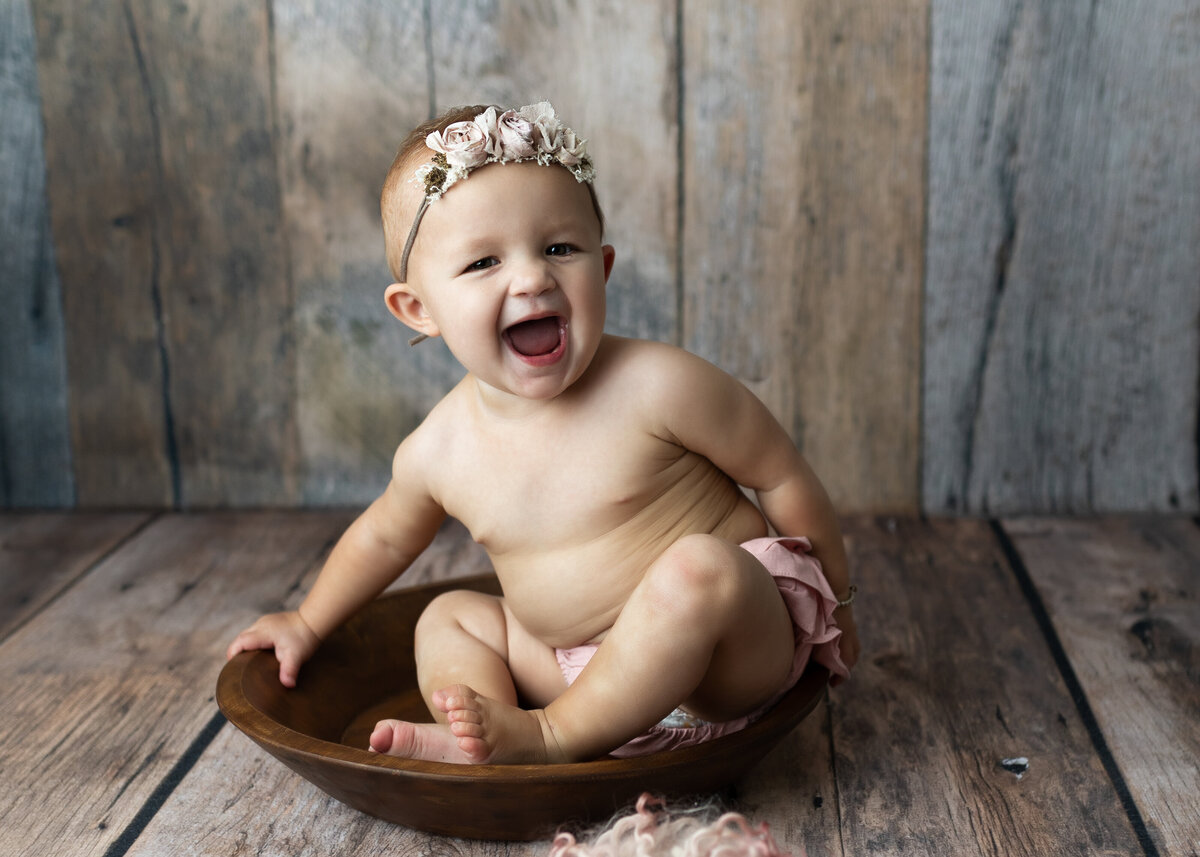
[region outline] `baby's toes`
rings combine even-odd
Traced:
[[[434,704],[444,713],[448,715],[455,710],[478,708],[475,692],[468,685],[454,685],[435,692],[433,696]]]
[[[458,747],[467,759],[474,764],[487,763],[491,754],[492,748],[489,742],[477,737],[464,737],[457,739]]]
[[[481,724],[483,721],[481,709],[474,707],[455,707],[446,712],[448,721],[452,724],[456,723],[469,724]]]
[[[483,738],[485,732],[481,723],[477,721],[465,720],[454,720],[452,719],[449,724],[450,731],[457,738]]]
[[[369,739],[370,750],[381,753],[387,753],[392,749],[395,739],[395,727],[399,721],[391,720],[384,720],[377,723]]]

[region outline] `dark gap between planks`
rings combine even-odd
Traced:
[[[1138,841],[1146,857],[1159,857],[1159,852],[1105,737],[1084,690],[1064,648],[1047,609],[1021,556],[999,520],[992,518],[989,523],[998,540],[1021,591],[1026,600],[1051,652],[1052,656],[1072,700],[1123,808]]]
[[[219,710],[209,721],[170,770],[134,817],[104,853],[104,857],[124,857],[177,787],[192,769],[228,721]]]

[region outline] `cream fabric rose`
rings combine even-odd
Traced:
[[[579,165],[587,155],[586,140],[578,137],[572,129],[567,129],[562,132],[561,148],[557,155],[558,161],[569,168]]]
[[[543,155],[556,155],[561,145],[562,133],[562,124],[550,102],[540,102],[520,109],[519,114],[531,124],[533,142]]]
[[[444,132],[432,132],[426,139],[426,144],[430,149],[444,154],[449,165],[470,169],[482,165],[487,159],[489,154],[487,150],[489,138],[479,124],[473,121],[465,121],[452,124],[446,128]]]

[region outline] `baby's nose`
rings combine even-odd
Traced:
[[[548,264],[542,259],[530,261],[520,265],[513,271],[510,283],[510,294],[528,297],[534,297],[556,288],[556,282]]]

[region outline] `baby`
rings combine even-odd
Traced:
[[[493,107],[462,107],[416,129],[401,148],[384,184],[381,206],[389,263],[397,280],[384,294],[391,313],[423,338],[441,336],[468,373],[398,447],[389,486],[346,531],[298,611],[266,615],[236,637],[227,652],[274,648],[282,685],[294,687],[300,668],[329,633],[385,589],[430,544],[447,514],[459,520],[488,552],[504,597],[457,590],[440,597],[425,610],[414,632],[419,685],[436,723],[380,721],[370,738],[371,750],[414,758],[465,763],[549,763],[640,753],[693,744],[742,728],[761,715],[793,685],[811,657],[842,679],[859,657],[846,559],[834,511],[819,481],[767,408],[742,385],[712,365],[672,346],[605,335],[605,287],[614,262],[614,247],[603,243],[603,218],[592,184],[594,169],[583,142],[543,103],[505,112]],[[761,512],[737,486],[754,490]],[[768,538],[768,521],[785,538]]]

